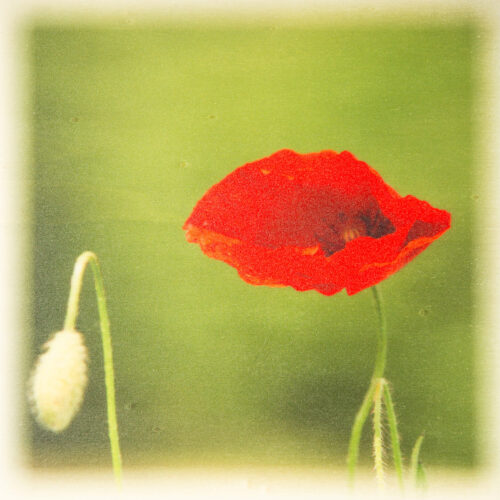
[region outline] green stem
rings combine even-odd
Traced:
[[[403,489],[403,477],[402,456],[400,446],[399,436],[397,426],[397,421],[391,394],[387,381],[384,385],[384,397],[387,413],[387,419],[390,431],[392,452],[393,452],[393,459],[400,489]]]
[[[70,292],[64,326],[64,330],[75,330],[79,301],[85,270],[89,262],[93,273],[100,322],[103,352],[108,420],[108,428],[114,476],[118,486],[121,486],[122,472],[122,466],[116,412],[114,374],[110,328],[110,324],[107,310],[105,293],[102,275],[97,257],[93,252],[87,251],[79,256],[75,264],[71,282]]]
[[[377,351],[373,374],[369,386],[362,403],[356,415],[351,432],[347,459],[350,485],[353,487],[356,468],[359,455],[359,445],[363,428],[371,408],[376,385],[378,379],[383,378],[386,363],[387,347],[387,334],[385,313],[379,292],[375,286],[371,287],[379,322],[379,329],[377,335]]]
[[[383,443],[382,420],[382,408],[383,390],[385,383],[385,379],[382,378],[377,380],[375,388],[374,397],[373,424],[374,433],[373,440],[373,446],[375,470],[379,488],[382,490],[385,485],[385,480],[383,462]]]
[[[378,340],[377,353],[373,376],[371,377],[374,379],[383,378],[386,364],[387,352],[387,328],[385,311],[380,294],[376,286],[371,287],[373,295],[375,306],[379,319],[379,323],[380,327],[378,331],[377,342]]]

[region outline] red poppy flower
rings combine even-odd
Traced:
[[[236,268],[242,279],[254,285],[290,286],[300,291],[314,289],[325,295],[331,295],[345,288],[352,295],[383,280],[404,266],[450,227],[450,214],[412,196],[402,197],[386,184],[377,172],[348,152],[325,151],[302,155],[290,150],[281,150],[270,156],[238,168],[209,190],[198,203],[184,226],[187,240],[199,244],[203,252],[210,257],[221,260]]]

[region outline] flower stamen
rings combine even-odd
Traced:
[[[360,236],[360,232],[358,229],[354,228],[347,228],[343,231],[342,236],[343,238],[346,243],[355,239],[359,237]]]

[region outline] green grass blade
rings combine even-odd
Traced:
[[[398,482],[401,489],[403,488],[403,473],[402,456],[400,446],[399,434],[397,427],[397,421],[391,394],[388,383],[384,383],[384,397],[387,414],[387,420],[389,425],[394,465],[398,479]]]
[[[425,474],[423,467],[420,462],[420,451],[424,436],[420,435],[416,441],[411,454],[410,473],[416,487],[420,487],[425,486],[426,479]]]

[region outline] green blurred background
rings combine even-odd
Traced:
[[[93,249],[101,259],[111,316],[116,374],[118,415],[125,466],[156,465],[272,464],[306,466],[344,466],[350,425],[366,389],[374,362],[377,319],[369,290],[348,298],[344,292],[331,297],[289,289],[254,287],[241,281],[233,268],[204,256],[197,246],[186,244],[181,226],[204,191],[239,165],[288,147],[300,152],[347,149],[374,167],[401,195],[412,194],[452,213],[452,229],[413,262],[380,285],[388,309],[389,347],[387,377],[392,383],[405,457],[419,434],[425,432],[422,460],[429,465],[470,467],[478,463],[474,360],[474,330],[472,216],[474,208],[473,121],[477,28],[465,19],[446,23],[379,22],[358,24],[332,21],[321,22],[161,22],[138,25],[37,22],[29,30],[32,226],[32,326],[28,340],[26,374],[47,337],[62,326],[73,263],[80,252]],[[27,454],[33,467],[109,465],[99,324],[90,274],[85,281],[79,327],[86,335],[90,353],[90,383],[81,412],[67,431],[56,436],[38,428],[27,412]],[[369,431],[362,442],[363,462],[370,462]]]

